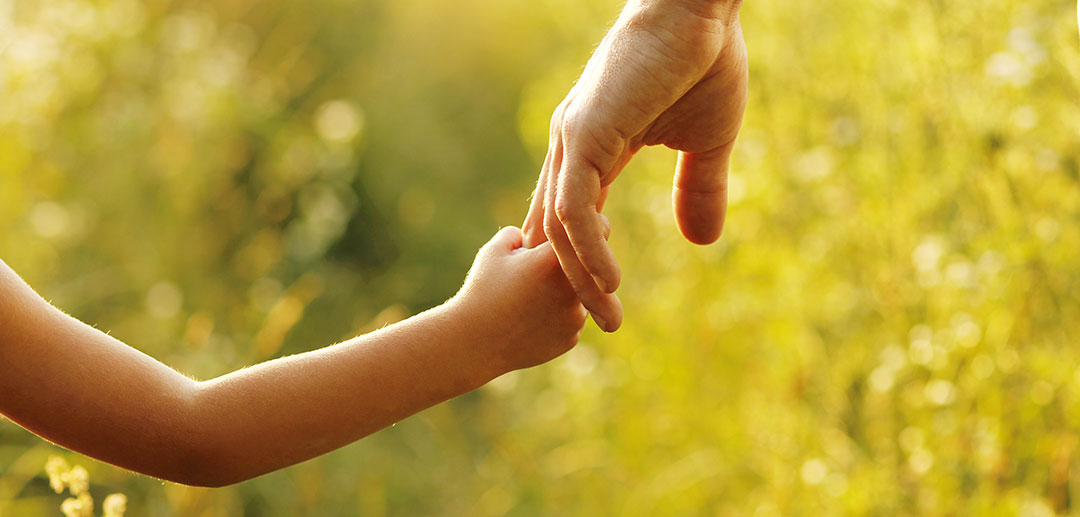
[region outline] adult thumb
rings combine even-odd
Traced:
[[[680,152],[673,184],[673,209],[678,227],[685,238],[696,244],[708,244],[717,240],[722,232],[724,224],[727,205],[727,177],[730,155],[734,142],[709,151],[698,153]]]

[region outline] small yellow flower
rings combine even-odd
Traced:
[[[45,466],[45,470],[49,478],[50,487],[58,494],[64,490],[65,486],[65,478],[70,468],[68,464],[63,458],[54,455],[49,457]]]
[[[65,517],[93,517],[93,501],[89,493],[83,492],[78,497],[68,498],[61,505],[61,510]]]
[[[103,503],[103,509],[104,517],[123,517],[126,510],[126,506],[127,500],[125,495],[120,493],[115,493],[107,496]]]

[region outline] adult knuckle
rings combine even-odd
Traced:
[[[601,171],[624,154],[629,137],[610,121],[603,120],[591,114],[585,113],[576,113],[566,124],[564,131],[564,139],[574,141],[589,164]]]
[[[566,139],[573,139],[579,142],[584,142],[591,145],[606,148],[615,144],[610,141],[618,139],[619,133],[608,127],[609,125],[597,114],[585,109],[578,109],[565,115],[563,126],[563,132]]]
[[[562,133],[562,128],[563,124],[562,119],[558,111],[552,115],[552,117],[549,126],[549,138],[553,141],[557,139]]]
[[[558,104],[553,112],[553,118],[561,119],[570,105],[573,94],[573,89],[559,104]]]
[[[571,137],[581,133],[587,124],[588,120],[588,115],[581,109],[575,109],[565,113],[562,122],[562,129],[564,136]]]
[[[578,207],[571,203],[567,196],[558,196],[556,199],[554,208],[557,218],[564,224],[573,224],[577,220],[579,213]]]
[[[553,137],[561,133],[565,124],[566,112],[570,101],[569,96],[556,107],[552,113],[549,126],[549,129]]]
[[[543,230],[548,239],[554,247],[557,238],[562,228],[562,224],[559,218],[554,214],[551,215],[553,216],[545,217],[543,223]]]

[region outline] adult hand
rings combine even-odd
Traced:
[[[673,186],[673,210],[682,235],[696,244],[715,242],[721,232],[725,215],[728,160],[741,123],[747,95],[747,56],[738,17],[741,0],[631,0],[589,61],[581,77],[552,115],[548,151],[523,229],[526,248],[550,240],[571,285],[600,328],[611,333],[621,325],[622,307],[614,293],[620,282],[619,267],[606,241],[608,222],[600,213],[609,186],[637,150],[646,145],[665,145],[679,151]]]

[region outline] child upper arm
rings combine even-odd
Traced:
[[[161,451],[184,451],[184,436],[189,436],[189,405],[195,382],[120,341],[61,312],[35,293],[10,267],[0,261],[0,413],[38,435],[71,449],[116,464],[144,472],[163,470],[161,465],[140,464],[140,456],[159,463],[174,461]]]

